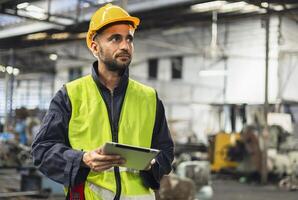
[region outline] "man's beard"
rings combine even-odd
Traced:
[[[125,63],[124,62],[122,63],[117,62],[117,60],[112,58],[108,58],[105,56],[103,51],[101,47],[98,56],[102,61],[105,65],[109,71],[117,72],[121,75],[130,64],[131,63],[131,59]],[[127,52],[123,52],[123,54],[128,54]]]

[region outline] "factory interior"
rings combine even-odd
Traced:
[[[107,3],[117,5],[128,11],[130,15],[140,18],[140,23],[134,35],[134,52],[132,61],[129,67],[129,77],[154,88],[163,103],[168,126],[174,143],[174,154],[173,169],[170,174],[163,177],[160,183],[160,189],[155,191],[156,200],[298,200],[298,1],[293,0],[218,0],[214,1],[202,0],[0,0],[0,199],[14,199],[18,200],[37,199],[65,199],[65,193],[62,185],[48,178],[34,166],[31,151],[32,142],[39,131],[44,117],[54,96],[64,84],[91,73],[91,66],[96,59],[86,45],[86,37],[91,17],[96,10]]]

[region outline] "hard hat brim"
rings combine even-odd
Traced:
[[[96,31],[100,30],[102,28],[107,25],[115,22],[128,21],[133,23],[134,27],[134,29],[136,29],[140,22],[140,19],[136,17],[128,16],[130,17],[127,17],[119,18],[107,21],[105,23],[98,25],[100,26],[95,27],[92,29],[90,30],[89,28],[87,35],[86,40],[88,48],[91,48],[91,44],[93,39],[93,37]]]

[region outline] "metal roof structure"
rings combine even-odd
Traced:
[[[277,0],[267,1],[257,0],[235,1],[217,1],[195,0],[100,0],[0,0],[0,65],[13,65],[20,66],[23,72],[35,70],[36,71],[54,72],[55,60],[49,58],[51,51],[50,45],[69,41],[84,40],[92,13],[99,7],[106,3],[111,2],[123,6],[132,14],[141,18],[141,24],[138,29],[141,31],[171,27],[182,27],[186,24],[201,21],[212,22],[212,13],[216,12],[219,20],[221,20],[275,13],[288,16],[298,22],[298,2],[293,0]],[[33,70],[31,66],[36,66]]]

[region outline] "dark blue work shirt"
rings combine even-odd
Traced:
[[[44,118],[40,129],[33,142],[31,154],[32,154],[34,163],[41,172],[49,178],[66,186],[74,186],[85,181],[90,170],[82,165],[82,157],[84,152],[72,149],[69,142],[68,135],[68,128],[71,115],[71,104],[65,87],[64,85],[56,94],[52,100],[48,112]],[[140,175],[142,178],[144,185],[154,189],[158,189],[160,185],[160,181],[163,175],[168,174],[172,169],[171,165],[174,155],[174,148],[172,139],[168,128],[163,105],[160,99],[157,98],[157,106],[156,117],[151,145],[152,148],[161,150],[161,153],[156,157],[156,162],[149,171],[140,171]],[[114,128],[118,130],[118,123],[122,105],[128,82],[128,69],[124,72],[118,85],[115,89],[112,96],[110,91],[102,84],[98,75],[97,68],[98,63],[94,62],[92,69],[92,76],[106,104],[110,118],[113,117],[112,123]],[[114,108],[111,114],[111,105]]]

